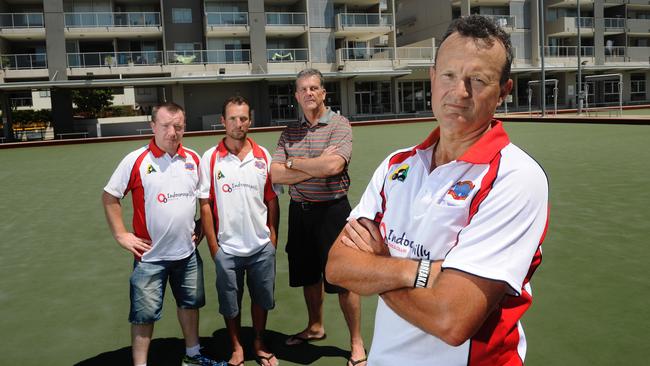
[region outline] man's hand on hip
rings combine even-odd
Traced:
[[[119,245],[130,252],[137,256],[141,256],[145,253],[151,249],[151,241],[146,239],[139,238],[129,231],[124,233],[116,234],[115,238]]]

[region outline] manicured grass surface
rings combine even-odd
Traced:
[[[550,179],[551,223],[543,249],[543,262],[533,279],[534,302],[524,320],[528,343],[527,365],[639,365],[647,363],[650,282],[649,269],[650,175],[650,127],[540,123],[510,123],[506,125],[512,140],[533,155],[544,167]],[[2,365],[51,365],[125,365],[130,361],[128,313],[128,278],[133,258],[113,241],[106,226],[100,201],[101,190],[121,157],[144,141],[0,150],[0,184],[2,188],[0,238],[0,324]],[[279,347],[285,336],[301,330],[307,320],[301,290],[288,288],[285,256],[287,196],[282,196],[282,208],[276,289],[277,305],[268,318],[269,340],[284,365],[345,365],[348,334],[335,297],[328,297],[325,306],[328,339],[296,350]],[[361,127],[354,128],[351,201],[356,204],[375,166],[392,150],[421,142],[432,128],[432,123]],[[229,356],[223,321],[218,315],[213,266],[204,242],[199,249],[204,257],[207,301],[201,317],[200,334],[209,354],[221,358]],[[184,346],[169,291],[162,320],[156,324],[150,365],[179,365]],[[363,335],[370,346],[375,304],[375,297],[363,299]],[[217,137],[186,138],[185,144],[201,152],[216,142]],[[272,151],[279,133],[259,133],[251,136]],[[243,323],[250,326],[249,302],[244,302]],[[130,197],[125,203],[126,215],[130,217]]]

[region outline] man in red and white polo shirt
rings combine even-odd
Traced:
[[[239,95],[227,99],[223,105],[221,121],[226,131],[226,136],[215,146],[205,152],[201,161],[201,182],[199,195],[201,206],[202,223],[216,269],[219,310],[224,317],[233,349],[228,365],[244,365],[244,352],[240,337],[241,317],[241,301],[245,276],[251,298],[251,310],[254,333],[253,347],[257,362],[263,366],[278,366],[278,359],[265,345],[263,339],[268,311],[274,307],[275,259],[279,213],[278,199],[272,188],[270,169],[271,158],[269,152],[246,135],[251,123],[250,106],[247,100]]]
[[[169,280],[178,308],[177,314],[185,338],[186,354],[183,360],[183,365],[215,365],[219,364],[200,354],[198,328],[199,308],[205,304],[202,263],[196,246],[201,239],[195,235],[196,196],[199,183],[199,155],[181,144],[185,126],[185,115],[182,107],[172,103],[165,103],[153,109],[151,126],[154,136],[148,145],[131,152],[122,160],[104,189],[103,202],[110,229],[117,243],[135,256],[134,266],[130,281],[130,294],[131,302],[129,320],[132,325],[132,352],[134,365],[146,365],[148,349],[153,332],[154,322],[160,319],[165,288]],[[123,221],[120,200],[131,190],[133,205],[133,233],[127,230]]]
[[[414,147],[397,151],[389,155],[376,170],[358,206],[352,211],[348,223],[331,250],[326,274],[329,280],[361,294],[379,294],[373,341],[368,364],[374,366],[402,364],[411,366],[454,365],[522,365],[526,350],[526,340],[519,320],[532,302],[530,279],[541,260],[541,244],[545,235],[548,217],[548,182],[543,170],[532,158],[510,142],[501,122],[492,119],[494,112],[511,90],[513,81],[509,79],[512,50],[509,35],[488,19],[480,16],[471,16],[453,21],[438,51],[435,67],[431,69],[432,106],[439,125],[425,141]]]

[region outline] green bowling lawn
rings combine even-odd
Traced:
[[[508,123],[506,127],[513,141],[536,158],[545,169],[550,179],[551,222],[543,250],[543,262],[533,279],[534,301],[524,320],[528,344],[527,365],[636,365],[647,364],[650,279],[648,272],[650,260],[650,188],[650,126],[627,126],[539,123]],[[1,221],[0,230],[0,356],[2,365],[127,365],[130,361],[128,313],[128,278],[133,258],[113,241],[107,228],[100,201],[101,190],[120,159],[145,141],[122,142],[0,150]],[[288,288],[285,251],[287,200],[286,193],[281,200],[282,209],[276,290],[277,306],[269,315],[269,343],[284,365],[344,365],[348,346],[347,331],[335,297],[328,297],[325,306],[327,340],[295,349],[280,346],[285,337],[303,328],[306,322],[301,290]],[[354,127],[351,202],[356,204],[375,167],[391,150],[420,143],[434,125],[430,123]],[[230,355],[222,318],[218,315],[213,266],[205,242],[199,247],[205,261],[207,304],[201,314],[200,333],[208,354],[223,359]],[[156,326],[149,365],[179,365],[184,346],[169,291],[162,320]],[[363,334],[370,347],[376,298],[370,297],[363,301]],[[186,138],[185,144],[201,152],[216,143],[218,136]],[[279,132],[251,134],[259,143],[273,151]],[[244,301],[243,324],[249,326],[248,302]],[[245,328],[245,337],[250,342],[250,328]],[[130,216],[130,199],[124,203]],[[249,354],[247,365],[255,364]]]

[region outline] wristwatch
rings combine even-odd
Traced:
[[[291,169],[293,164],[293,160],[292,159],[288,159],[285,164],[285,165],[287,169]]]

